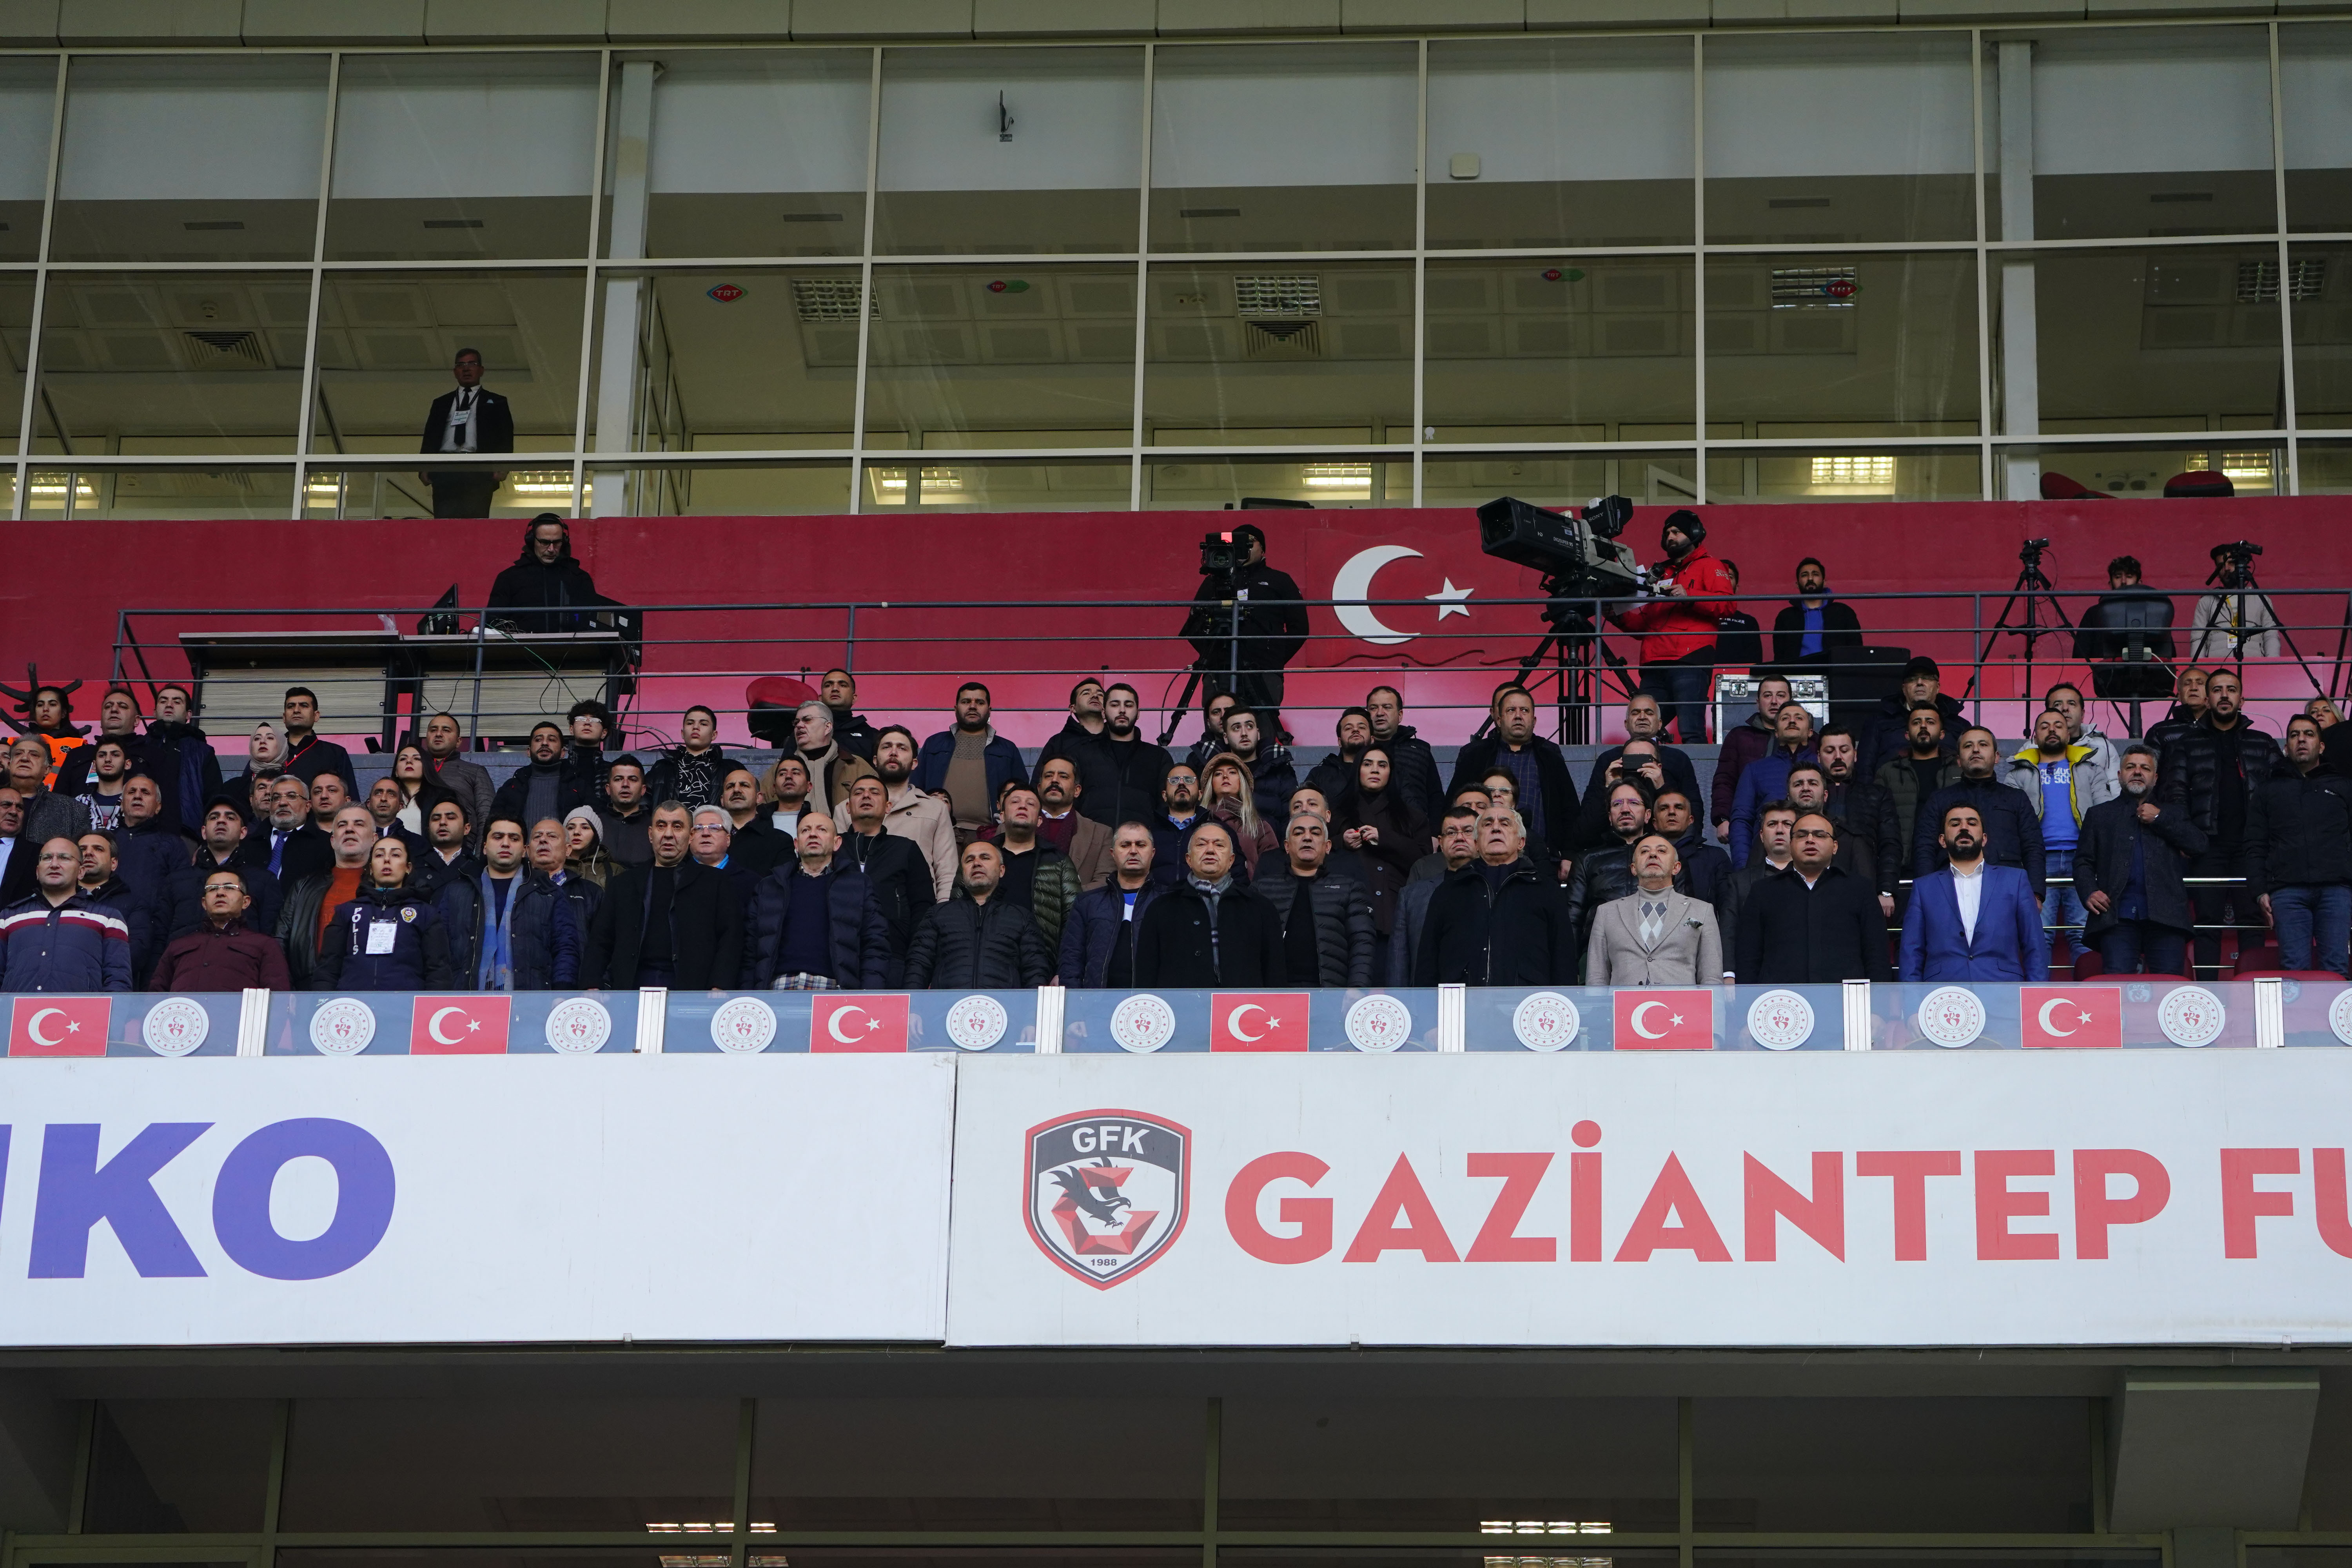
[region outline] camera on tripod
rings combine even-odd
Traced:
[[[2051,547],[2051,540],[2045,537],[2028,541],[2021,544],[2019,553],[2021,563],[2031,566],[2039,567],[2043,553]]]
[[[1476,509],[1484,553],[1539,571],[1546,594],[1555,599],[1591,600],[1635,597],[1644,591],[1643,574],[1632,549],[1617,541],[1633,513],[1633,501],[1622,495],[1598,499],[1573,516],[1544,509],[1512,498],[1500,498]]]
[[[2208,584],[2251,576],[2253,557],[2263,553],[2263,546],[2242,540],[2217,544],[2209,551],[2209,557],[2215,563],[2214,571],[2206,580]]]
[[[1200,574],[1203,576],[1224,574],[1229,576],[1240,564],[1241,549],[1230,531],[1207,534],[1201,542],[1201,558]]]

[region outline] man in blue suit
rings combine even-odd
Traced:
[[[1986,827],[1976,805],[1955,800],[1945,808],[1939,837],[1949,864],[1916,880],[1901,938],[1899,976],[1904,981],[2047,981],[2048,942],[2025,870],[1986,863]]]

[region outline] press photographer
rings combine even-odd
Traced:
[[[1281,735],[1276,716],[1284,696],[1284,666],[1301,650],[1310,628],[1299,588],[1288,574],[1266,565],[1265,536],[1255,524],[1244,524],[1202,541],[1202,582],[1181,635],[1193,646],[1206,700],[1231,691],[1244,707],[1257,710],[1271,736]]]

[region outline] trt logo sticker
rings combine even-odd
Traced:
[[[1025,1143],[1025,1224],[1034,1242],[1056,1265],[1096,1288],[1104,1289],[1139,1271],[1171,1247],[1183,1227],[1189,1203],[1190,1130],[1165,1119],[1124,1110],[1097,1110],[1061,1117],[1030,1129]]]

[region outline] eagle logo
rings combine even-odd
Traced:
[[[1188,1206],[1190,1131],[1166,1119],[1128,1110],[1096,1110],[1066,1115],[1031,1129],[1026,1137],[1026,1225],[1034,1242],[1060,1268],[1098,1289],[1107,1289],[1145,1268],[1170,1248],[1182,1230]]]

